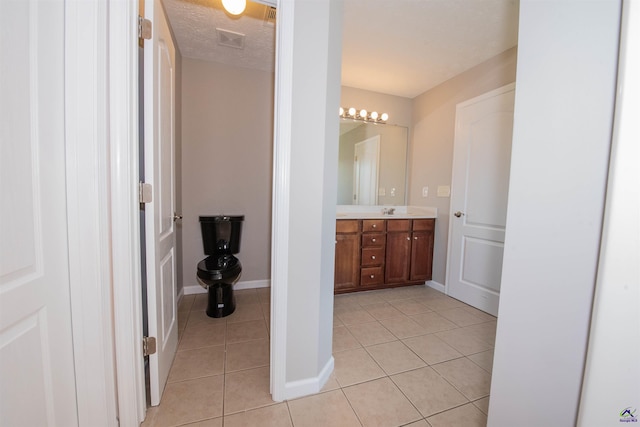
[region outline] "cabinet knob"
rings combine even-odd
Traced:
[[[414,236],[414,240],[418,240],[418,237],[416,236]]]
[[[376,239],[374,238],[371,239],[372,242],[376,242]]]
[[[373,275],[370,275],[370,278],[373,279],[375,278],[375,275],[371,274]]]
[[[374,224],[373,223],[372,228],[376,228],[377,226],[378,225]]]
[[[373,255],[372,254],[371,259],[375,260],[377,258]]]
[[[336,245],[338,243],[336,239],[335,242]]]
[[[410,237],[405,238],[408,240],[411,240]]]

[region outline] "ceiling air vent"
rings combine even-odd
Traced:
[[[222,46],[232,47],[238,49],[243,49],[244,47],[245,34],[235,32],[218,28],[216,28],[218,39],[218,44]]]
[[[268,6],[265,8],[264,21],[264,25],[267,26],[275,26],[276,18],[276,10],[278,10],[274,7]]]

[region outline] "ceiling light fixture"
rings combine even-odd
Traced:
[[[386,113],[379,113],[375,111],[369,113],[366,109],[357,110],[356,108],[352,107],[346,109],[340,106],[339,113],[340,118],[347,118],[355,120],[360,120],[368,122],[379,123],[383,123],[387,121],[390,116]]]
[[[246,0],[222,0],[222,4],[226,11],[232,15],[239,15],[245,10],[246,6]]]

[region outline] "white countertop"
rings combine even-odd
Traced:
[[[437,218],[437,208],[417,206],[366,206],[344,205],[337,205],[336,219],[410,219],[433,218]],[[391,208],[395,210],[393,214],[384,214],[382,210]]]

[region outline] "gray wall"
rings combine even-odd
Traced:
[[[182,58],[182,202],[183,286],[196,286],[196,265],[204,257],[198,215],[229,214],[244,214],[245,218],[239,257],[243,266],[241,281],[269,280],[270,275],[271,185],[273,122],[273,73],[239,68],[194,59]]]
[[[436,224],[433,269],[433,281],[445,285],[448,239],[450,198],[437,197],[437,186],[451,184],[456,105],[462,102],[515,81],[516,65],[516,48],[512,48],[445,82],[413,99],[413,115],[409,154],[409,193],[408,204],[418,206],[429,206],[438,208],[438,216]],[[429,193],[427,198],[422,197],[422,189],[425,185],[429,187]]]
[[[613,1],[578,2],[570,0],[543,2],[536,0],[521,0],[519,47],[510,185],[500,303],[488,422],[489,427],[523,426],[575,426],[580,396],[600,242],[615,93],[620,4]],[[620,409],[610,415],[610,426],[619,424],[618,412],[633,403],[619,402]]]
[[[283,234],[274,235],[274,270],[272,310],[273,327],[272,342],[272,388],[278,392],[284,388],[288,390],[286,399],[317,391],[333,367],[332,346],[333,293],[338,142],[338,123],[337,116],[340,94],[340,74],[342,1],[284,1],[278,15],[290,17],[290,37],[281,39],[283,56],[292,59],[280,71],[278,132],[281,137],[277,148],[278,156],[275,194],[278,212],[274,225]]]

